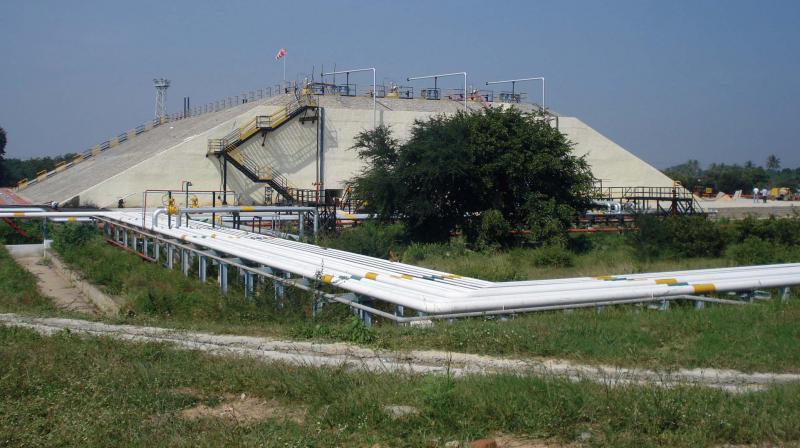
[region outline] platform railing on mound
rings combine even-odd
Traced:
[[[503,91],[498,94],[498,98],[499,102],[510,103],[520,103],[526,99],[527,99],[527,94],[523,92],[513,92]]]
[[[413,99],[434,100],[449,99],[455,101],[464,101],[464,88],[448,89],[444,90],[438,87],[421,88],[415,95],[413,87],[399,85],[392,83],[388,85],[376,85],[377,98],[402,99]],[[485,104],[496,102],[518,104],[528,101],[527,92],[505,91],[496,93],[492,90],[469,89],[466,95],[468,100]],[[341,84],[318,82],[308,82],[301,92],[319,96],[331,95],[336,96],[358,96],[356,84]],[[371,87],[361,96],[372,97],[373,93]]]
[[[376,98],[385,98],[386,96],[386,86],[384,85],[377,85],[375,86]],[[365,96],[370,98],[373,97],[373,89],[371,88],[366,92]]]
[[[388,92],[385,97],[392,99],[414,99],[414,91],[413,87],[407,86],[400,86],[392,84],[389,88]]]
[[[474,90],[470,93],[469,100],[490,103],[494,101],[494,92],[491,90]]]
[[[645,213],[654,212],[663,215],[681,215],[704,214],[704,211],[691,191],[679,185],[670,187],[635,186],[631,187],[596,186],[592,195],[592,199],[619,203],[625,211]]]
[[[420,90],[420,98],[427,100],[441,100],[441,88],[424,88]]]

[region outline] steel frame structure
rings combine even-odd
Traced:
[[[438,88],[437,82],[439,77],[459,76],[463,76],[464,80],[464,95],[463,102],[465,111],[468,111],[467,101],[469,94],[467,90],[467,72],[456,72],[454,73],[450,73],[433,75],[410,77],[407,78],[407,81],[426,79],[434,79],[434,89]]]
[[[162,250],[167,254],[165,265],[174,269],[177,252],[182,272],[187,276],[194,259],[198,260],[198,276],[207,281],[209,263],[218,265],[218,284],[224,292],[228,291],[228,273],[231,267],[239,269],[246,294],[252,294],[259,275],[276,283],[276,297],[281,298],[287,285],[314,293],[314,313],[328,302],[344,303],[355,309],[368,324],[373,316],[378,316],[400,323],[475,316],[503,316],[525,312],[557,310],[625,304],[653,303],[665,310],[673,300],[692,300],[698,306],[705,303],[735,303],[728,300],[702,296],[708,294],[775,288],[783,288],[786,299],[789,287],[800,285],[800,263],[790,264],[680,271],[613,276],[496,283],[473,279],[375,258],[237,230],[217,227],[191,220],[189,226],[175,229],[164,225],[152,225],[152,219],[142,221],[140,213],[98,211],[76,212],[24,212],[0,208],[0,218],[54,218],[75,220],[90,217],[105,224],[106,235],[116,244],[133,251],[151,261],[160,261]],[[369,304],[375,300],[394,306],[394,314]],[[406,307],[417,312],[418,316],[405,316]],[[331,290],[344,290],[343,294],[333,294]]]
[[[168,237],[134,225],[125,224],[113,219],[100,217],[96,220],[104,223],[106,238],[117,246],[132,252],[149,261],[159,263],[161,259],[161,248],[166,251],[165,268],[175,269],[175,257],[177,253],[182,273],[188,276],[194,258],[198,259],[198,278],[204,282],[208,280],[207,270],[211,263],[218,265],[218,284],[222,293],[227,293],[229,289],[227,274],[232,267],[241,271],[242,286],[246,295],[253,294],[258,276],[269,279],[275,283],[275,301],[282,301],[285,297],[285,287],[291,287],[314,294],[315,298],[312,310],[315,315],[325,304],[334,302],[344,304],[358,311],[361,318],[369,325],[371,321],[371,315],[378,316],[399,324],[409,324],[437,319],[450,319],[472,317],[506,316],[529,312],[594,308],[601,309],[606,306],[629,304],[658,303],[661,309],[668,309],[668,302],[676,300],[692,300],[696,309],[703,309],[705,303],[714,303],[745,306],[748,302],[685,294],[670,296],[598,301],[589,303],[543,306],[473,312],[438,314],[420,313],[416,316],[404,316],[403,306],[397,306],[393,314],[369,305],[374,299],[349,292],[336,294],[319,290],[323,282],[318,278],[309,279],[266,266],[254,266],[237,257],[229,257],[216,251],[205,249],[181,239]],[[783,298],[788,297],[788,288],[784,288]],[[153,256],[149,256],[151,246]]]
[[[545,95],[546,92],[545,87],[545,77],[531,77],[529,78],[523,78],[507,80],[493,81],[486,82],[486,85],[500,84],[507,83],[512,83],[512,96],[515,92],[515,84],[518,82],[541,80],[542,84],[542,112],[546,112]]]
[[[376,127],[377,119],[377,113],[376,115],[377,107],[376,72],[375,66],[370,68],[354,69],[333,71],[333,72],[322,73],[321,76],[323,78],[327,76],[339,74],[346,74],[348,78],[347,84],[349,85],[349,74],[368,71],[372,71],[373,85],[373,95],[372,93],[373,101],[373,129],[377,128]]]

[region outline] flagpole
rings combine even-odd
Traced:
[[[286,81],[286,55],[285,55],[282,57],[283,61],[283,78],[284,84]]]

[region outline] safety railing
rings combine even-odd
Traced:
[[[250,137],[257,132],[261,130],[273,130],[296,115],[306,107],[315,107],[317,103],[310,94],[293,98],[287,105],[270,115],[256,116],[241,127],[233,131],[221,139],[208,139],[207,155],[218,155],[223,152],[228,152],[233,150]]]
[[[636,211],[656,210],[660,212],[676,214],[686,214],[705,213],[691,191],[678,184],[672,187],[635,186],[631,187],[611,187],[596,186],[592,195],[592,199],[618,202],[627,208]],[[665,203],[669,207],[664,207]]]
[[[272,188],[292,203],[296,200],[295,192],[299,190],[289,183],[288,179],[269,165],[260,165],[241,151],[235,151],[227,154],[229,157],[253,178],[263,182],[267,182]]]
[[[375,88],[375,94],[376,98],[382,98],[386,97],[386,86],[382,85],[376,85]],[[367,96],[373,96],[373,90],[371,87],[367,93]]]
[[[420,98],[428,100],[441,100],[441,88],[424,88],[420,90]]]
[[[475,90],[470,93],[469,99],[473,101],[490,102],[494,102],[494,92],[490,90]]]
[[[445,97],[451,100],[462,102],[464,101],[464,97],[465,93],[464,89],[448,89],[445,93]]]
[[[192,107],[180,113],[174,113],[148,121],[80,153],[72,160],[32,179],[21,179],[17,185],[17,190],[22,190],[97,155],[132,139],[141,134],[167,123],[228,109],[246,103],[283,94],[298,93],[297,83],[284,83],[259,89]],[[269,116],[260,116],[244,127],[237,130],[238,135],[230,134],[223,139],[209,139],[209,153],[216,153],[234,148],[242,141],[260,129],[275,128],[290,118],[302,107],[312,105],[311,95],[323,95],[330,94],[344,96],[353,96],[357,94],[356,84],[343,84],[339,85],[316,83],[311,83],[307,89],[308,95],[303,95],[304,101],[297,98],[283,110]],[[376,86],[376,92],[368,91],[367,96],[375,94],[379,97],[406,99],[416,98],[413,87],[391,85],[387,92],[386,86]],[[469,99],[475,101],[492,102],[496,100],[494,92],[485,90],[470,92]],[[525,93],[500,92],[498,101],[519,103],[527,97]],[[419,98],[438,100],[442,98],[441,88],[425,88],[419,90]],[[453,90],[450,98],[463,100],[463,90]]]
[[[505,91],[498,94],[499,102],[510,103],[520,103],[527,98],[527,94],[523,92],[507,92]]]
[[[392,85],[389,90],[386,96],[387,98],[404,99],[414,99],[414,91],[413,87]]]

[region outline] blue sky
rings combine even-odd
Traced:
[[[294,79],[319,68],[377,66],[379,80],[453,71],[468,71],[470,84],[481,86],[488,80],[545,75],[548,82],[548,105],[558,112],[578,117],[645,160],[661,168],[693,158],[705,162],[763,162],[770,153],[777,154],[788,167],[800,164],[800,1],[533,1],[505,2],[441,1],[368,2],[166,1],[2,1],[0,9],[0,125],[8,131],[8,157],[29,157],[81,151],[153,117],[154,103],[153,77],[170,78],[169,111],[180,111],[184,95],[199,104],[274,84],[282,78],[282,66],[272,58],[280,47],[288,48],[287,77]],[[458,79],[442,80],[442,85],[457,87]],[[538,99],[538,86],[524,88]],[[353,82],[366,85],[367,76]]]

